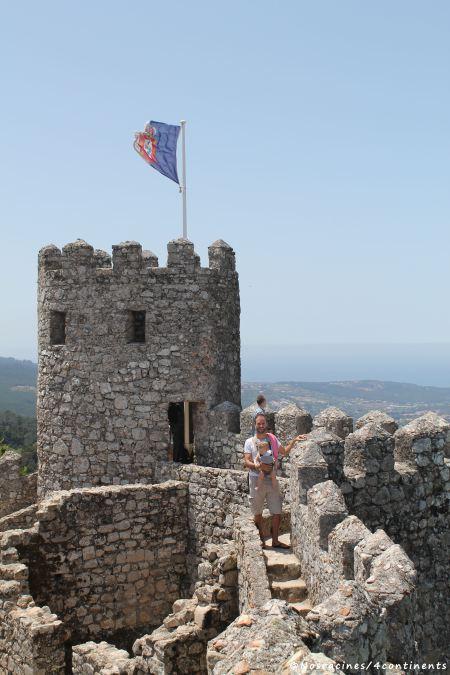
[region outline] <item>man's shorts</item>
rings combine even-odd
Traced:
[[[279,489],[278,482],[276,487],[273,487],[271,480],[265,479],[260,485],[258,482],[258,477],[256,476],[249,475],[249,504],[252,511],[253,515],[260,515],[263,511],[265,502],[267,502],[267,507],[271,515],[281,514],[282,510],[282,500]]]

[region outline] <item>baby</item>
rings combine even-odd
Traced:
[[[266,475],[271,475],[271,480],[273,488],[277,486],[277,479],[276,475],[277,467],[277,460],[275,460],[273,453],[268,440],[260,440],[256,439],[257,454],[255,458],[255,466],[259,469],[258,484],[261,486]]]

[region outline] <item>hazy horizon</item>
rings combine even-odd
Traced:
[[[243,344],[241,348],[242,382],[274,382],[285,381],[320,382],[362,380],[377,380],[407,383],[425,386],[450,387],[450,343],[361,343],[327,344],[317,344],[285,345],[255,345]],[[37,362],[37,355],[29,354],[25,355],[17,354],[3,354],[4,358],[13,358]]]
[[[429,386],[450,387],[450,343],[349,344],[315,344],[294,346],[242,346],[242,380],[267,382],[284,381],[318,382],[323,381],[358,380],[376,380],[400,382]]]

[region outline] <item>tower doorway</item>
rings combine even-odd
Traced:
[[[193,462],[194,454],[194,439],[193,416],[193,403],[186,401],[174,402],[169,404],[168,411],[168,417],[170,432],[170,445],[172,449],[172,458],[174,462],[189,463]]]

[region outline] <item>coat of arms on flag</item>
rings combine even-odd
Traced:
[[[175,125],[171,125],[155,121],[151,121],[146,124],[144,131],[135,133],[134,148],[138,153],[148,164],[167,177],[179,184],[177,169],[177,160],[176,155],[177,143],[180,127]]]

